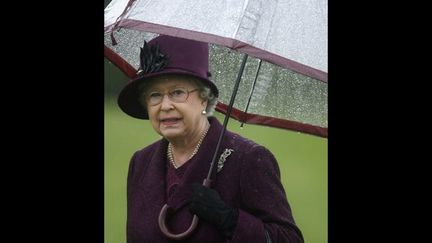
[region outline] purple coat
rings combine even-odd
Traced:
[[[172,233],[184,232],[190,225],[193,216],[188,209],[188,201],[192,196],[191,184],[195,182],[201,183],[206,178],[222,126],[215,118],[209,118],[211,126],[197,154],[192,158],[180,184],[172,196],[167,201],[165,184],[166,180],[166,169],[168,165],[166,153],[168,144],[167,140],[162,139],[135,153],[131,160],[128,176],[127,193],[127,243],[143,243],[150,242],[154,243],[171,242],[206,242],[210,243],[235,242],[257,242],[266,243],[264,229],[268,231],[273,243],[280,242],[303,242],[302,234],[295,224],[280,178],[280,174],[277,162],[272,153],[264,147],[236,134],[226,131],[220,150],[231,149],[235,150],[227,158],[223,167],[212,182],[212,188],[218,191],[221,197],[229,206],[239,208],[239,216],[232,240],[227,240],[211,225],[201,219],[192,236],[181,241],[170,240],[161,233],[158,224],[158,215],[165,202],[176,210],[174,215],[166,221]]]

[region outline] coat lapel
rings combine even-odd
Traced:
[[[150,159],[148,167],[145,174],[142,175],[141,182],[140,184],[144,186],[146,191],[145,194],[150,204],[161,208],[166,202],[165,183],[166,185],[166,151],[168,143],[166,139],[162,139],[156,146],[155,151]]]
[[[174,193],[168,200],[167,204],[173,208],[173,209],[178,210],[184,206],[188,203],[192,195],[192,184],[196,182],[201,184],[207,176],[214,153],[219,136],[222,129],[221,125],[216,118],[210,118],[209,120],[211,125],[208,132],[201,145],[197,153],[188,163],[191,163],[184,174],[182,182]],[[223,149],[223,146],[220,148]]]

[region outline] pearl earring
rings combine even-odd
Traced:
[[[206,110],[202,110],[201,114],[202,112],[202,115],[206,115],[207,114]]]

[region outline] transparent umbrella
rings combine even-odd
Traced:
[[[219,101],[216,110],[227,114],[224,123],[225,128],[230,116],[243,123],[258,124],[286,129],[323,137],[327,136],[327,0],[300,0],[295,1],[285,0],[242,0],[222,1],[202,0],[198,1],[176,0],[113,0],[105,9],[105,57],[131,78],[135,77],[139,64],[139,52],[144,40],[148,41],[159,34],[169,35],[206,42],[210,44],[210,66],[213,80],[220,90]],[[175,239],[185,238],[192,232],[198,221],[195,216],[190,229],[179,235],[172,235],[164,226],[164,216],[160,222],[161,228],[168,237]],[[209,174],[204,184],[209,185],[218,151],[218,146],[210,167]]]

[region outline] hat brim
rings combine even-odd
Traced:
[[[205,84],[208,85],[215,96],[218,98],[219,92],[216,86],[213,82],[208,79],[205,79],[198,75],[187,71],[177,69],[173,69],[169,70],[166,69],[162,71],[154,73],[146,74],[145,76],[136,78],[130,82],[123,88],[118,97],[118,104],[122,111],[131,116],[135,118],[142,119],[149,119],[148,113],[146,108],[140,103],[139,98],[140,94],[138,89],[141,84],[147,81],[152,78],[169,74],[177,74],[191,76],[197,78]]]

